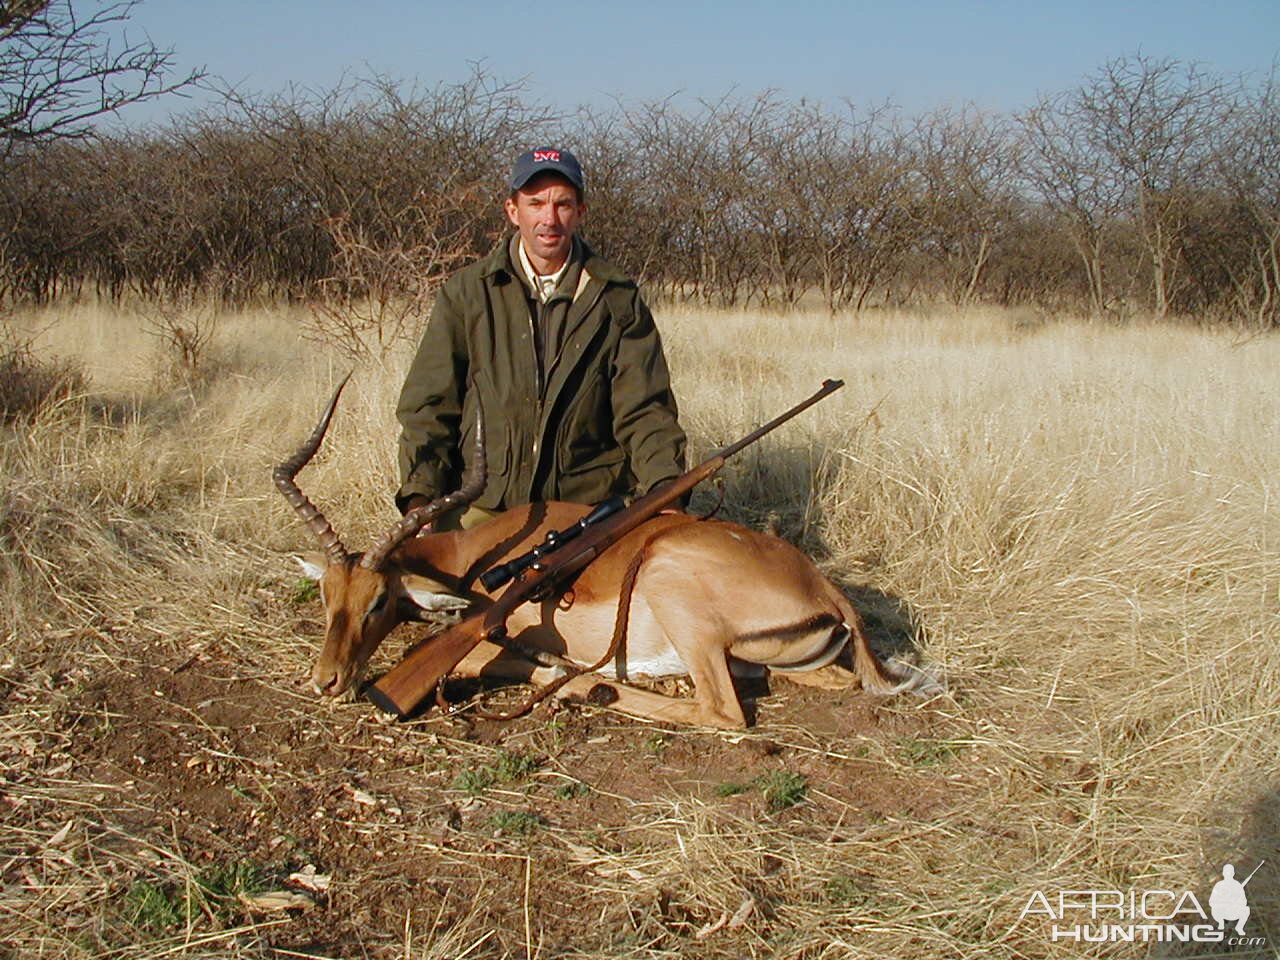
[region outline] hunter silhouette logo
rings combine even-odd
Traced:
[[[1209,899],[1210,913],[1220,929],[1228,922],[1236,922],[1236,933],[1241,935],[1245,933],[1245,923],[1250,914],[1245,887],[1266,860],[1262,860],[1243,882],[1234,880],[1235,872],[1234,864],[1224,865],[1222,869],[1222,879],[1215,884]]]
[[[1080,888],[1033,892],[1022,909],[1018,922],[1038,921],[1049,924],[1046,932],[1050,939],[1086,943],[1126,942],[1131,943],[1220,943],[1226,946],[1263,946],[1266,937],[1245,935],[1245,925],[1250,916],[1246,886],[1266,861],[1262,860],[1242,882],[1235,878],[1235,865],[1227,864],[1222,867],[1222,878],[1213,886],[1206,909],[1194,890]]]

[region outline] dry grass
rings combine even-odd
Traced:
[[[374,729],[366,706],[313,703],[296,683],[307,667],[316,611],[293,604],[286,552],[312,545],[268,480],[270,468],[312,425],[337,363],[299,340],[289,315],[253,312],[221,318],[201,380],[175,382],[141,318],[82,306],[19,319],[40,332],[36,353],[79,361],[90,376],[89,394],[0,429],[0,633],[6,640],[1,673],[0,953],[44,958],[345,955],[288,937],[293,915],[260,916],[176,893],[208,882],[210,866],[187,838],[140,820],[130,782],[86,761],[83,743],[153,722],[133,708],[88,696],[126,673],[146,687],[157,667],[227,663],[288,704],[288,720],[320,738],[359,736],[417,750],[418,787],[403,786],[399,816],[365,827],[387,857],[430,857],[439,884],[509,882],[510,904],[479,896],[462,907],[425,879],[396,924],[372,918],[360,956],[803,957],[1132,957],[1150,948],[1050,942],[1044,922],[1018,921],[1031,890],[1192,889],[1204,901],[1222,863],[1269,861],[1250,886],[1251,930],[1272,946],[1231,956],[1274,956],[1280,935],[1280,522],[1275,500],[1280,466],[1280,342],[1158,326],[1105,327],[1066,321],[1029,327],[1002,313],[838,317],[665,310],[661,320],[694,453],[707,453],[838,376],[847,388],[748,452],[726,471],[726,511],[747,523],[773,522],[874,607],[883,640],[918,639],[921,657],[944,668],[953,693],[933,705],[924,735],[892,733],[921,708],[893,702],[885,726],[847,744],[765,718],[744,743],[767,737],[792,769],[813,771],[803,803],[781,811],[724,802],[669,784],[644,797],[618,792],[627,819],[609,830],[519,820],[536,788],[490,792],[484,816],[505,809],[540,837],[442,845],[430,818],[465,801],[446,772],[423,774],[428,755],[441,771],[487,762],[486,748],[423,726]],[[389,519],[400,359],[392,368],[358,370],[324,450],[302,480],[354,547]],[[922,785],[938,797],[930,817],[890,809],[870,815],[847,784],[817,776],[827,769]],[[591,903],[578,941],[544,942],[537,891],[558,886]],[[228,768],[262,777],[262,758],[229,749],[228,728],[194,713],[187,725]],[[354,908],[372,890],[391,890],[409,859],[344,881],[327,910]],[[151,885],[190,911],[151,926],[135,910]],[[656,757],[667,743],[624,721],[608,734]],[[547,792],[578,775],[567,765],[529,781]],[[303,786],[310,771],[284,763],[271,776]],[[731,743],[711,735],[669,730],[670,742]],[[234,862],[234,844],[219,848],[213,864]]]

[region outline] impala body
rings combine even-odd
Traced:
[[[745,717],[730,674],[769,668],[802,683],[832,688],[859,685],[879,694],[932,686],[924,674],[909,675],[876,659],[852,604],[805,556],[785,541],[735,524],[676,513],[653,517],[615,543],[582,571],[563,594],[520,607],[507,622],[507,633],[522,647],[551,652],[585,667],[602,659],[609,650],[628,566],[639,564],[629,600],[627,631],[612,661],[595,676],[575,677],[558,691],[557,696],[603,698],[619,710],[655,720],[729,728],[745,727]],[[479,583],[480,573],[530,550],[551,531],[569,527],[591,508],[582,505],[552,502],[517,507],[472,530],[417,535],[434,517],[473,498],[485,480],[481,437],[462,490],[410,513],[366,554],[348,553],[324,518],[291,480],[318,448],[337,401],[340,385],[309,442],[276,471],[276,482],[322,541],[324,555],[299,561],[319,581],[326,612],[326,635],[312,678],[318,692],[335,696],[351,687],[375,649],[397,624],[447,610],[476,611],[492,600]],[[543,667],[486,641],[479,644],[455,669],[461,675],[497,675],[542,682],[558,677],[558,668]],[[667,697],[625,684],[628,677],[690,675],[696,688],[693,699]]]

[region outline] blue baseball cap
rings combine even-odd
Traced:
[[[510,191],[518,190],[540,173],[553,172],[564,177],[581,192],[585,191],[584,174],[577,159],[570,151],[549,147],[542,147],[523,152],[516,160],[509,181]]]

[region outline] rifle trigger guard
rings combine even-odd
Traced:
[[[555,591],[555,585],[547,578],[528,594],[527,602],[535,604],[542,603],[553,595]]]
[[[573,588],[569,587],[560,596],[556,604],[558,609],[562,611],[567,611],[573,606],[575,599],[575,594]]]

